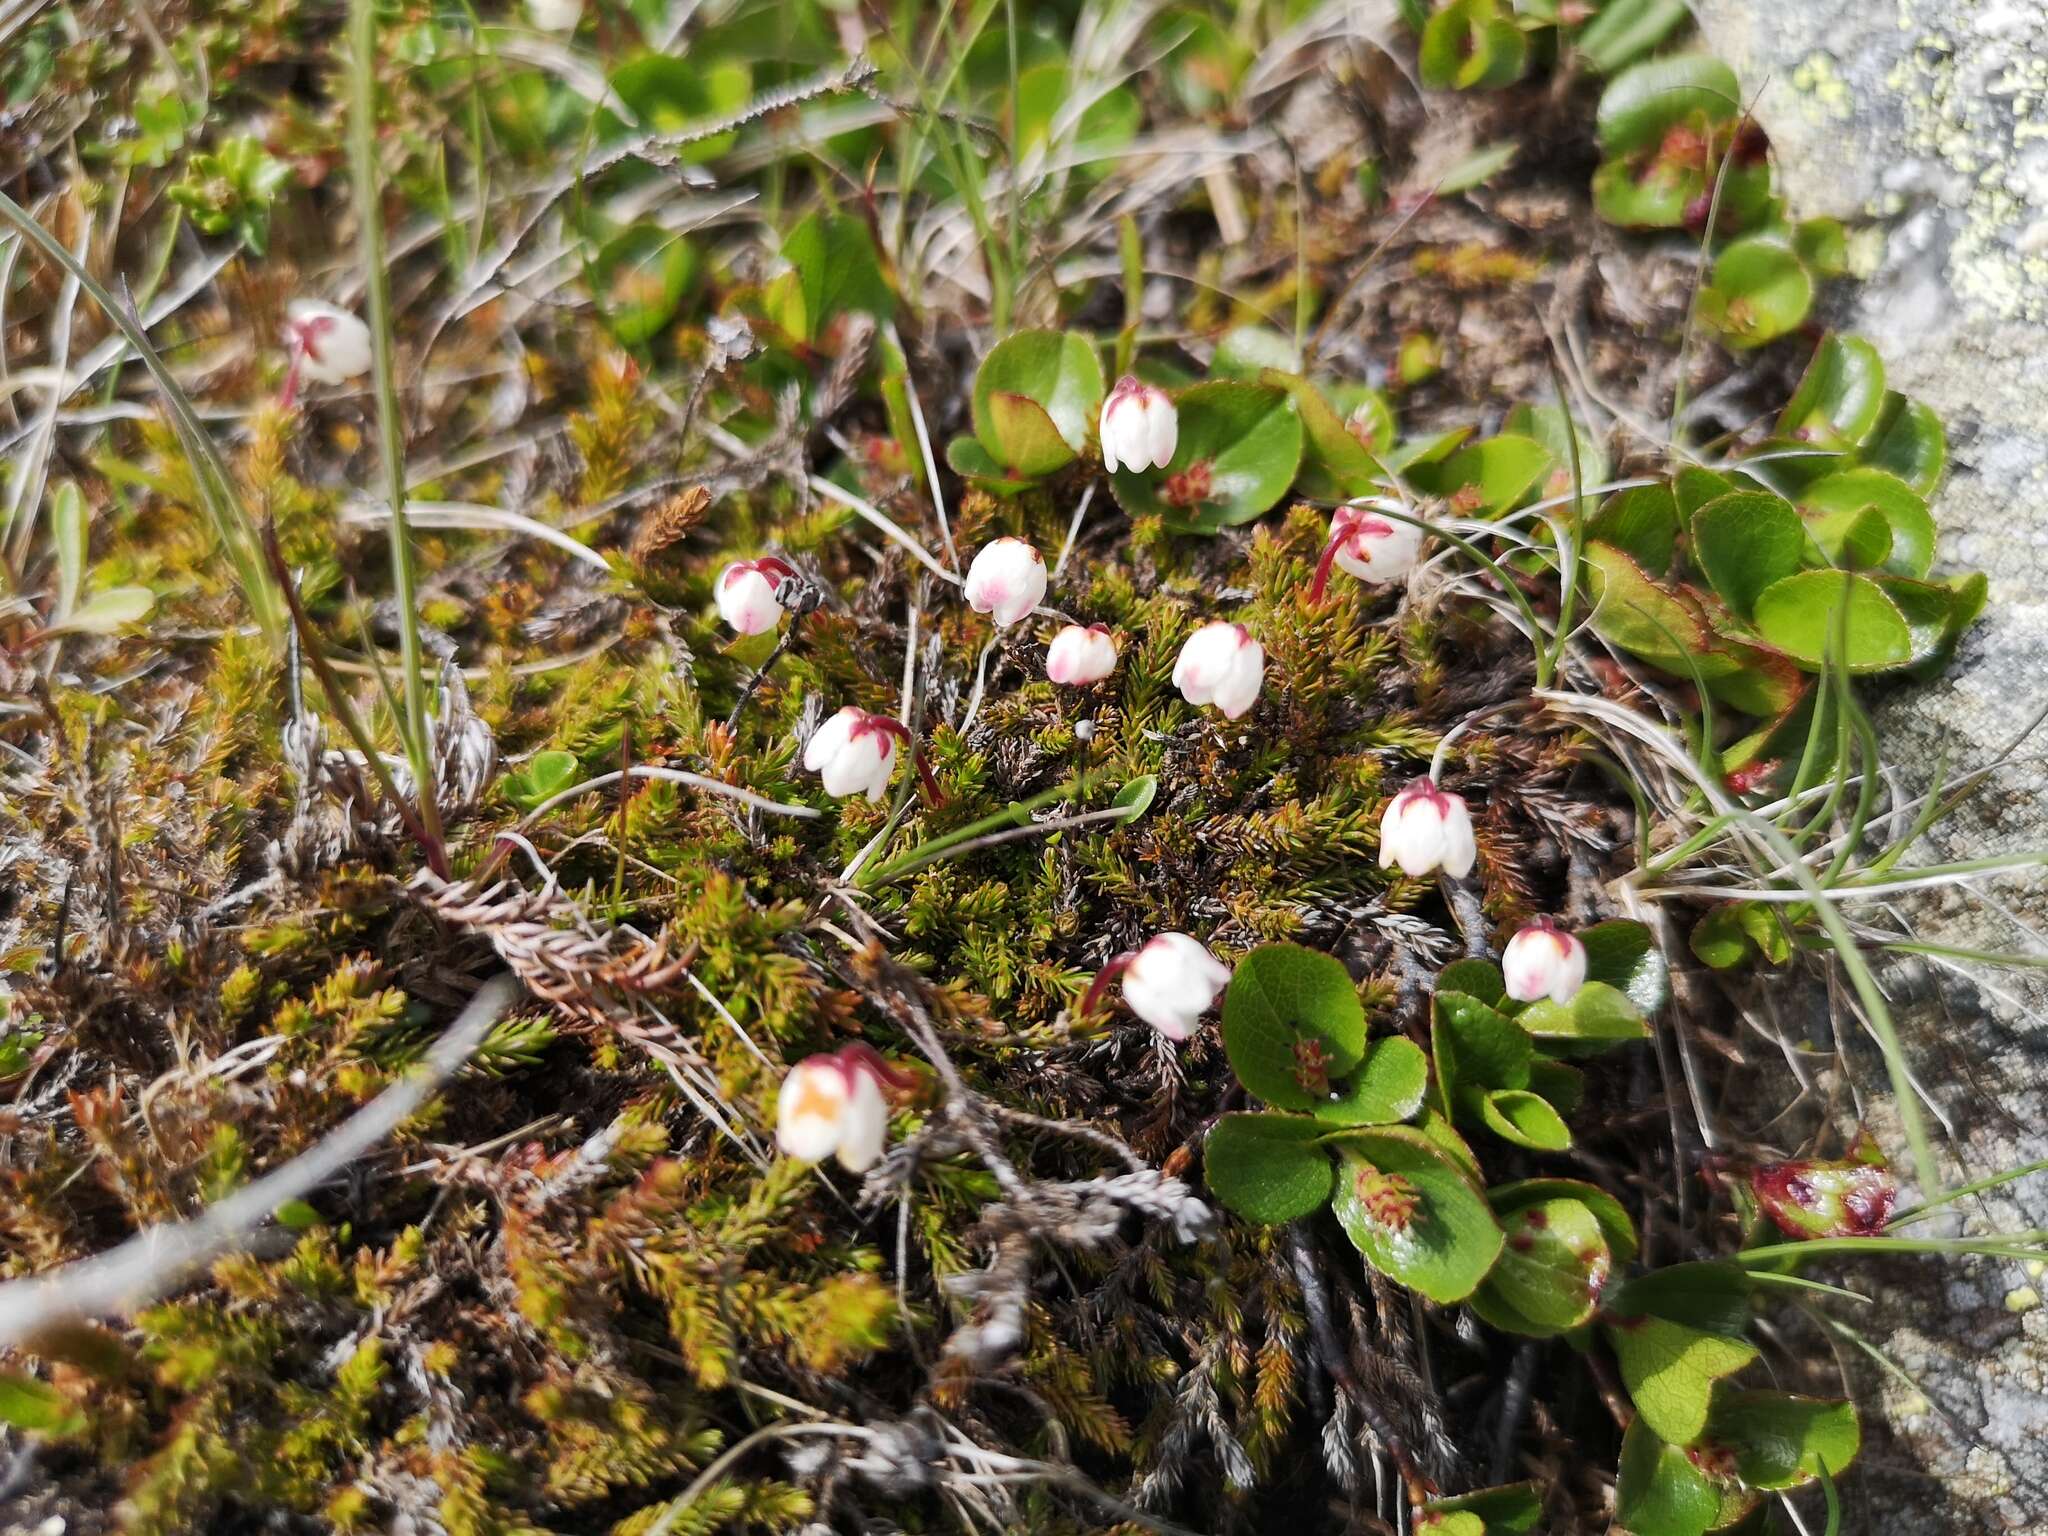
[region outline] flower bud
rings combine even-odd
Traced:
[[[295,373],[318,384],[336,384],[369,372],[373,358],[372,336],[368,326],[353,313],[320,300],[296,299],[287,306],[284,339],[291,352]]]
[[[984,546],[974,558],[965,581],[965,596],[973,610],[990,614],[999,628],[1016,624],[1041,603],[1047,588],[1048,576],[1041,554],[1030,544],[1015,537],[1001,537]]]
[[[1231,972],[1198,941],[1183,933],[1167,932],[1158,934],[1124,960],[1121,969],[1123,999],[1135,1015],[1171,1041],[1187,1040],[1229,981]]]
[[[893,770],[898,737],[908,738],[908,731],[892,717],[875,714],[855,706],[847,706],[823,723],[806,743],[803,761],[805,768],[821,775],[826,793],[839,798],[862,793],[877,801],[884,797]]]
[[[1587,949],[1577,937],[1547,920],[1541,920],[1521,927],[1504,948],[1502,966],[1507,996],[1518,1002],[1532,1002],[1545,997],[1561,1006],[1570,1003],[1586,981],[1588,965]]]
[[[1409,877],[1419,877],[1440,868],[1455,879],[1469,875],[1476,861],[1476,846],[1468,808],[1461,796],[1440,790],[1432,779],[1424,776],[1407,786],[1388,803],[1381,822],[1381,869],[1398,864]]]
[[[1314,596],[1320,598],[1330,562],[1362,581],[1390,583],[1405,579],[1415,567],[1421,549],[1423,531],[1417,524],[1390,519],[1367,502],[1351,502],[1337,507],[1332,518],[1330,544],[1319,570]]]
[[[1175,405],[1163,390],[1145,384],[1132,375],[1122,376],[1106,398],[1099,419],[1099,438],[1105,467],[1114,473],[1120,466],[1131,473],[1168,466],[1178,446],[1178,420]]]
[[[580,23],[583,12],[583,0],[525,0],[525,10],[528,19],[536,29],[556,33],[573,33]]]
[[[1243,625],[1215,621],[1196,631],[1183,645],[1174,668],[1173,681],[1188,702],[1198,706],[1212,704],[1228,719],[1234,720],[1246,713],[1257,699],[1262,685],[1265,650]]]
[[[777,626],[783,611],[777,595],[780,583],[794,573],[786,563],[772,557],[742,561],[727,565],[715,584],[715,598],[721,618],[740,635],[751,635],[768,632]]]
[[[778,1095],[776,1134],[778,1146],[784,1154],[811,1164],[833,1155],[850,1171],[863,1172],[879,1160],[886,1142],[889,1110],[875,1072],[856,1057],[843,1052],[837,1055],[814,1055],[795,1065],[785,1077]]]
[[[1059,632],[1049,648],[1046,661],[1047,676],[1053,683],[1069,686],[1086,686],[1112,674],[1118,660],[1118,649],[1107,625],[1096,624],[1090,626],[1068,625]]]

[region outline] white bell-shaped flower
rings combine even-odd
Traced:
[[[1457,879],[1470,873],[1476,861],[1476,845],[1468,808],[1460,795],[1443,791],[1427,776],[1408,785],[1391,800],[1382,816],[1380,868],[1397,865],[1410,877],[1419,877],[1438,869]]]
[[[983,546],[972,562],[965,581],[965,597],[974,611],[989,613],[1000,628],[1020,622],[1043,601],[1049,577],[1042,557],[1034,546],[1021,539],[1005,536]]]
[[[1109,676],[1115,670],[1119,652],[1108,626],[1096,624],[1090,626],[1068,625],[1057,634],[1048,650],[1046,668],[1049,679],[1057,684],[1076,687],[1091,684]]]
[[[1170,397],[1159,388],[1145,384],[1131,374],[1120,378],[1105,400],[1099,419],[1099,438],[1105,467],[1113,472],[1121,468],[1132,473],[1165,466],[1172,460],[1178,444],[1178,413]]]
[[[715,583],[715,599],[722,619],[739,634],[752,635],[771,631],[779,623],[783,610],[777,596],[778,585],[793,573],[786,563],[772,556],[736,562],[726,567]]]
[[[1403,580],[1413,571],[1420,554],[1424,530],[1417,524],[1388,517],[1369,500],[1343,504],[1333,512],[1330,539],[1317,568],[1311,591],[1311,602],[1321,602],[1332,565],[1363,581],[1385,584]]]
[[[778,1146],[785,1155],[814,1164],[834,1155],[850,1171],[863,1172],[880,1159],[887,1139],[889,1108],[876,1075],[859,1060],[844,1053],[837,1055],[814,1055],[795,1065],[785,1077],[778,1096],[776,1133]]]
[[[287,306],[284,339],[291,352],[295,375],[319,384],[336,384],[366,374],[372,366],[373,348],[370,327],[352,312],[321,300],[296,299]]]
[[[827,793],[838,798],[864,793],[872,800],[880,800],[885,793],[895,765],[898,740],[908,738],[908,731],[895,719],[849,705],[824,722],[806,743],[803,762],[806,769],[820,774]]]
[[[1264,648],[1243,625],[1215,621],[1196,631],[1183,645],[1174,668],[1173,681],[1188,702],[1198,706],[1212,704],[1228,719],[1234,720],[1246,713],[1257,699],[1263,682]]]
[[[1570,1003],[1587,981],[1588,953],[1580,938],[1547,920],[1541,920],[1521,927],[1506,945],[1501,962],[1508,998],[1528,1003],[1546,997],[1560,1006]]]
[[[1159,933],[1126,959],[1121,971],[1123,999],[1135,1015],[1171,1041],[1187,1040],[1229,981],[1231,973],[1203,944],[1182,932]]]

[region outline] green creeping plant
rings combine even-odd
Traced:
[[[1766,1495],[1839,1473],[1854,1459],[1861,1434],[1852,1404],[1742,1387],[1732,1380],[1759,1358],[1748,1334],[1753,1279],[1734,1262],[1684,1264],[1630,1276],[1640,1248],[1633,1221],[1616,1195],[1579,1179],[1539,1176],[1488,1186],[1479,1144],[1550,1153],[1568,1148],[1580,1077],[1572,1060],[1643,1040],[1668,994],[1668,970],[1646,927],[1614,920],[1582,930],[1588,978],[1567,1001],[1515,1002],[1493,962],[1468,958],[1445,967],[1435,980],[1429,1054],[1402,1036],[1373,1039],[1352,978],[1336,958],[1290,944],[1263,945],[1241,960],[1224,998],[1221,1034],[1228,1059],[1247,1091],[1269,1108],[1221,1116],[1205,1140],[1205,1174],[1212,1193],[1235,1214],[1267,1226],[1307,1219],[1327,1206],[1366,1264],[1438,1305],[1464,1304],[1494,1329],[1611,1352],[1636,1413],[1622,1448],[1617,1487],[1620,1515],[1635,1536],[1702,1536],[1710,1530],[1765,1530]],[[1418,1511],[1418,1529],[1455,1536],[1534,1530],[1542,1512],[1533,1487],[1516,1485],[1431,1502]]]

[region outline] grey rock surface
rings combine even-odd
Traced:
[[[2048,701],[2048,0],[1702,0],[1698,8],[1711,49],[1734,65],[1772,139],[1794,213],[1875,221],[1874,266],[1842,321],[1878,343],[1894,386],[1931,404],[1949,425],[1955,459],[1938,507],[1944,561],[1989,573],[1991,605],[1947,680],[1888,700],[1881,725],[1890,752],[1908,782],[1925,783],[1939,759],[1970,767],[2001,752]],[[1886,1421],[1855,1480],[1844,1528],[1892,1536],[2048,1530],[2048,1282],[2018,1263],[1933,1260],[1857,1280],[1880,1289],[1880,1306],[1858,1320],[1918,1385],[1866,1368],[1858,1385]],[[1903,1011],[1915,1068],[1948,1119],[1958,1166],[1974,1176],[2048,1157],[2048,990],[2037,973],[1966,966],[1975,978],[1936,966],[1919,978],[1919,1002]],[[2048,894],[2037,870],[1911,910],[1923,936],[1961,947],[2048,952]],[[2020,760],[1989,781],[1972,806],[1929,838],[1931,857],[1953,859],[2048,845],[2048,769]],[[2048,1178],[2038,1176],[1970,1205],[1950,1229],[1983,1232],[2048,1227]],[[1883,1082],[1874,1054],[1855,1062],[1859,1091]],[[2021,753],[2048,751],[2038,736]]]

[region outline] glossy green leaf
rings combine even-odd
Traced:
[[[1544,1097],[1531,1090],[1501,1089],[1478,1094],[1473,1101],[1479,1120],[1496,1135],[1512,1143],[1532,1150],[1558,1152],[1571,1146],[1571,1134],[1561,1115]]]
[[[1304,1217],[1321,1208],[1331,1197],[1334,1176],[1331,1154],[1318,1140],[1325,1127],[1298,1115],[1238,1113],[1221,1116],[1204,1140],[1204,1168],[1208,1186],[1226,1207],[1252,1221],[1274,1226]]]
[[[1022,470],[1020,455],[1030,455],[1042,464],[1052,452],[1035,425],[1024,429],[1025,414],[1013,399],[999,411],[992,403],[998,394],[1032,402],[1051,423],[1070,461],[1088,441],[1104,396],[1104,381],[1096,350],[1086,336],[1073,332],[1034,330],[1015,333],[995,345],[977,371],[971,397],[975,437],[998,465],[1017,466],[1022,474],[1044,474],[1049,469]],[[1028,431],[1028,439],[1013,442],[1002,435],[1005,428]]]
[[[1628,154],[1657,147],[1671,128],[1693,117],[1710,124],[1732,120],[1741,105],[1739,87],[1733,70],[1721,60],[1695,52],[1638,63],[1614,78],[1603,93],[1595,118],[1600,144],[1611,155]]]
[[[1799,573],[1774,584],[1758,597],[1755,614],[1756,628],[1769,643],[1814,671],[1831,655],[1853,673],[1876,672],[1907,664],[1914,656],[1913,636],[1898,606],[1874,579],[1853,573],[1815,570]]]
[[[1838,1477],[1851,1465],[1860,1449],[1860,1426],[1855,1406],[1847,1401],[1815,1398],[1768,1390],[1740,1391],[1724,1389],[1716,1393],[1705,1432],[1705,1441],[1733,1457],[1738,1476],[1751,1487],[1771,1491],[1789,1489],[1815,1480],[1824,1468],[1830,1477]]]
[[[1734,1265],[1697,1263],[1674,1266],[1627,1282],[1612,1300],[1607,1332],[1630,1395],[1643,1419],[1663,1440],[1676,1445],[1691,1445],[1704,1430],[1716,1382],[1746,1367],[1758,1353],[1746,1337],[1748,1280]]]
[[[1771,236],[1750,236],[1728,244],[1714,263],[1709,283],[1698,293],[1697,306],[1701,318],[1720,332],[1729,345],[1742,349],[1760,346],[1794,330],[1805,321],[1815,295],[1811,276],[1788,245]]]
[[[1891,390],[1886,392],[1873,434],[1860,453],[1865,465],[1895,475],[1923,497],[1932,495],[1949,461],[1946,435],[1939,417],[1928,407]]]
[[[1624,1436],[1615,1489],[1615,1518],[1633,1536],[1702,1536],[1717,1522],[1722,1506],[1721,1495],[1681,1449],[1662,1441],[1641,1415],[1629,1427]]]
[[[1119,504],[1132,514],[1159,514],[1175,532],[1212,532],[1252,520],[1271,508],[1289,489],[1301,459],[1304,436],[1302,421],[1286,391],[1267,385],[1221,379],[1192,386],[1178,400],[1179,439],[1175,456],[1166,469],[1141,472],[1118,470],[1110,482]]]
[[[990,435],[983,443],[1006,471],[1006,478],[1033,479],[1049,474],[1072,462],[1077,455],[1052,418],[1037,401],[1022,393],[1000,390],[989,393],[985,403],[985,421]]]
[[[1258,381],[1266,371],[1295,375],[1301,367],[1301,358],[1292,338],[1268,326],[1243,325],[1226,332],[1218,343],[1210,365],[1210,377]]]
[[[1144,815],[1156,797],[1159,785],[1158,777],[1153,774],[1140,774],[1126,782],[1112,799],[1110,806],[1128,811],[1125,821],[1135,820]]]
[[[1633,1222],[1622,1203],[1607,1191],[1584,1181],[1556,1178],[1535,1178],[1498,1186],[1488,1191],[1489,1203],[1503,1219],[1531,1204],[1558,1198],[1573,1199],[1592,1212],[1612,1257],[1626,1263],[1638,1253],[1639,1239]]]
[[[1672,489],[1665,485],[1648,485],[1619,491],[1607,496],[1587,524],[1587,538],[1607,543],[1630,557],[1649,577],[1658,578],[1669,572],[1680,524]]]
[[[1696,595],[1654,582],[1628,555],[1610,545],[1595,541],[1587,544],[1584,557],[1594,604],[1593,623],[1603,638],[1636,656],[1684,677],[1694,668],[1710,680],[1736,670],[1741,664],[1722,648]]]
[[[1339,1155],[1332,1208],[1344,1230],[1373,1268],[1441,1305],[1462,1301],[1474,1291],[1500,1254],[1504,1236],[1478,1188],[1422,1131],[1404,1126],[1337,1132],[1329,1138]]]
[[[1523,1536],[1540,1528],[1543,1518],[1543,1502],[1536,1483],[1525,1482],[1474,1491],[1463,1495],[1432,1500],[1416,1511],[1415,1529],[1424,1536],[1494,1536]],[[1467,1517],[1477,1524],[1459,1527],[1450,1523],[1454,1517]]]
[[[1663,1007],[1669,996],[1669,965],[1648,926],[1630,919],[1609,919],[1575,931],[1588,954],[1588,981],[1603,983],[1625,994],[1645,1017],[1653,1016]]]
[[[1873,436],[1886,409],[1885,369],[1876,348],[1862,338],[1834,333],[1822,339],[1778,421],[1777,433],[1793,440],[1832,448],[1855,449]]]
[[[1782,965],[1789,956],[1790,940],[1771,903],[1727,902],[1715,906],[1692,928],[1688,945],[1701,962],[1715,969],[1730,969],[1759,955],[1771,965]]]
[[[1501,1303],[1506,1314],[1533,1326],[1515,1330],[1553,1335],[1580,1326],[1592,1316],[1614,1263],[1601,1224],[1582,1202],[1563,1196],[1528,1203],[1499,1216],[1506,1236],[1502,1253],[1484,1283],[1478,1296]]]
[[[1625,993],[1599,982],[1589,980],[1567,1004],[1560,1005],[1546,998],[1533,1002],[1514,1017],[1517,1025],[1536,1039],[1582,1047],[1603,1048],[1648,1038],[1651,1032],[1640,1011]]]
[[[1518,506],[1550,471],[1555,461],[1547,447],[1531,438],[1506,433],[1463,447],[1436,463],[1411,467],[1407,476],[1418,489],[1449,499],[1454,511],[1464,515],[1494,516]]]
[[[1925,499],[1905,481],[1884,470],[1860,466],[1825,476],[1803,488],[1798,501],[1814,539],[1834,558],[1845,552],[1859,514],[1874,509],[1889,530],[1884,549],[1877,557],[1888,573],[1911,578],[1925,577],[1934,560],[1936,529]]]
[[[1329,1101],[1334,1083],[1357,1067],[1363,1059],[1366,1033],[1364,1009],[1344,964],[1328,955],[1284,942],[1259,947],[1239,961],[1225,995],[1221,1031],[1226,1054],[1245,1089],[1268,1104],[1305,1111]]]
[[[0,1422],[22,1431],[58,1440],[79,1433],[87,1427],[84,1414],[59,1390],[35,1378],[10,1371],[0,1371]]]
[[[1316,1118],[1328,1125],[1371,1125],[1407,1121],[1421,1109],[1428,1084],[1428,1060],[1419,1046],[1403,1037],[1388,1037],[1368,1043],[1363,1062],[1333,1088],[1333,1097],[1313,1105]]]
[[[1762,492],[1734,492],[1704,504],[1691,518],[1692,556],[1715,590],[1732,611],[1748,619],[1762,590],[1801,570],[1808,545],[1806,530],[1792,504],[1779,497]]]
[[[1372,490],[1380,477],[1380,468],[1366,444],[1391,442],[1392,421],[1382,400],[1370,390],[1363,394],[1378,405],[1377,413],[1368,408],[1364,436],[1354,432],[1317,385],[1296,374],[1266,367],[1257,374],[1259,382],[1286,391],[1293,400],[1304,430],[1305,450],[1297,478],[1298,489],[1305,495],[1327,501],[1345,500]]]
[[[547,750],[538,753],[503,777],[501,787],[506,799],[522,810],[530,811],[576,782],[580,769],[579,761],[573,753],[560,750]]]
[[[1608,0],[1579,32],[1573,44],[1597,72],[1610,75],[1647,54],[1691,17],[1684,0]]]
[[[858,216],[818,212],[803,219],[782,242],[781,254],[790,268],[770,284],[766,302],[770,313],[789,334],[809,344],[822,338],[835,318],[858,311],[885,320],[894,314],[896,296],[885,278],[870,230]]]
[[[1526,1089],[1534,1050],[1528,1035],[1513,1022],[1474,997],[1438,989],[1433,1002],[1432,1041],[1439,1091],[1447,1102],[1454,1102],[1466,1090]]]
[[[1498,1008],[1505,998],[1505,981],[1498,965],[1489,960],[1473,957],[1450,962],[1437,976],[1433,991],[1463,993],[1491,1007]]]

